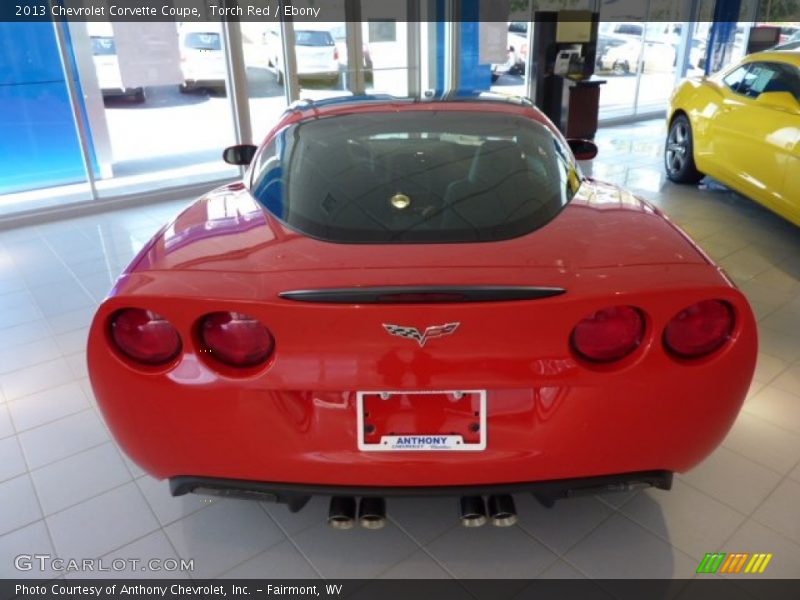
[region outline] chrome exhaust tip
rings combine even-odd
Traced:
[[[487,521],[487,515],[485,503],[481,496],[465,496],[460,498],[460,517],[463,526],[472,528],[483,526]]]
[[[354,498],[350,497],[332,497],[330,501],[328,519],[328,523],[332,528],[341,530],[353,528],[355,522],[356,502]]]
[[[506,527],[513,526],[518,520],[514,501],[511,495],[504,494],[490,496],[488,500],[488,511],[493,525],[499,527]]]
[[[366,529],[380,529],[384,527],[386,523],[386,503],[384,498],[376,497],[367,497],[361,499],[359,503],[358,517],[360,525]]]

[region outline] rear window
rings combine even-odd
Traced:
[[[189,33],[186,35],[184,44],[186,48],[201,50],[221,50],[221,46],[220,35],[217,33],[205,33],[197,32],[195,33]]]
[[[343,243],[422,243],[492,241],[516,237],[532,232],[554,218],[573,196],[580,184],[579,175],[568,151],[548,128],[530,119],[496,113],[464,111],[410,111],[406,112],[357,114],[309,120],[283,129],[261,153],[254,167],[253,196],[273,215],[292,228],[317,239]]]
[[[116,55],[115,41],[113,37],[91,37],[92,49],[93,56]]]
[[[335,45],[334,41],[330,33],[323,31],[296,31],[295,34],[296,44],[302,46],[331,46]]]

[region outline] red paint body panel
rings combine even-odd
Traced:
[[[316,241],[289,229],[257,207],[242,184],[222,188],[192,205],[143,250],[99,309],[91,330],[88,353],[91,381],[104,417],[123,448],[144,470],[160,478],[187,475],[289,483],[373,486],[442,486],[547,480],[652,470],[686,471],[707,456],[722,440],[735,419],[749,387],[756,358],[756,326],[747,300],[691,242],[653,207],[618,188],[586,180],[576,198],[552,222],[531,234],[505,241],[468,244],[345,245]],[[461,390],[487,389],[487,450],[479,452],[365,453],[357,449],[356,391],[393,390]],[[279,292],[298,289],[427,284],[436,285],[534,285],[565,288],[568,293],[550,298],[512,302],[415,305],[325,305],[280,299]],[[217,310],[246,312],[268,326],[276,339],[276,351],[265,367],[238,372],[199,352],[195,333],[200,316]],[[646,317],[645,342],[630,356],[606,368],[583,363],[572,352],[568,338],[577,321],[597,310],[616,303],[637,306]],[[148,308],[171,320],[183,339],[183,353],[168,367],[143,370],[111,349],[107,325],[115,310],[130,306]],[[687,305],[709,298],[726,300],[737,316],[732,339],[718,352],[694,363],[677,360],[666,352],[660,339],[667,322]],[[460,321],[458,331],[420,347],[415,341],[388,335],[382,323],[419,327]],[[515,106],[479,104],[480,110],[524,110]],[[477,110],[474,103],[456,103],[447,110]],[[416,105],[396,110],[433,110],[433,105]],[[386,106],[365,105],[359,110],[386,110]],[[296,111],[288,120],[308,116]]]

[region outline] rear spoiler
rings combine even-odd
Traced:
[[[566,290],[562,288],[531,286],[391,286],[383,287],[331,288],[324,289],[287,291],[279,293],[279,297],[290,300],[305,302],[344,304],[401,304],[479,302],[494,302],[528,300],[535,300],[565,294]]]

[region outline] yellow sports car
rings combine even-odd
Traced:
[[[665,164],[667,176],[673,181],[681,183],[696,183],[706,174],[752,198],[795,224],[800,226],[800,50],[767,51],[747,56],[737,65],[711,77],[689,79],[681,83],[672,95],[668,117],[668,134],[665,146]]]

